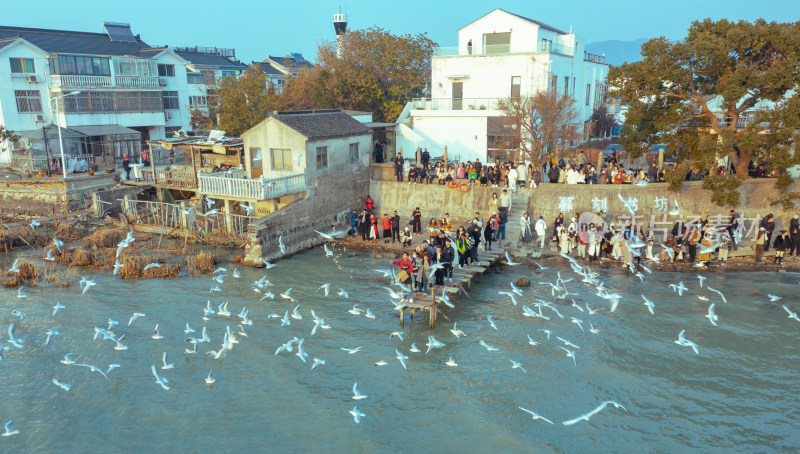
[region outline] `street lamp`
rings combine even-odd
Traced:
[[[58,103],[52,103],[57,99],[66,97],[76,95],[81,93],[81,91],[75,91],[58,96],[50,98],[51,106],[55,105],[56,114],[56,118],[58,130],[60,151],[61,158],[62,164],[62,170],[64,179],[68,178],[67,177],[66,170],[66,165],[63,147],[63,143],[60,123],[60,119]]]

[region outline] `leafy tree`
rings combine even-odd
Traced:
[[[599,138],[605,137],[617,123],[613,115],[608,113],[608,108],[606,104],[596,106],[590,118],[592,125],[592,129],[591,131],[592,137]]]
[[[5,152],[7,148],[6,142],[15,142],[21,138],[11,130],[6,129],[4,125],[0,124],[0,153]]]
[[[574,106],[574,101],[571,97],[564,95],[559,95],[554,92],[539,92],[533,95],[509,98],[498,101],[498,109],[516,128],[519,133],[519,147],[524,159],[531,160],[536,166],[541,165],[543,161],[552,157],[561,157],[571,143],[581,139],[579,131],[580,120]]]
[[[642,45],[642,60],[612,68],[607,79],[614,95],[620,95],[629,107],[620,142],[635,157],[640,156],[651,144],[666,143],[669,151],[676,151],[682,165],[712,171],[703,183],[704,188],[715,191],[713,200],[720,205],[738,203],[738,189],[748,174],[749,163],[766,163],[777,176],[779,195],[773,202],[789,206],[797,194],[786,192],[792,181],[786,170],[800,162],[800,157],[791,150],[798,130],[798,101],[797,84],[800,79],[800,23],[750,22],[706,19],[692,24],[684,41],[671,42],[662,37],[653,39]],[[715,171],[726,156],[735,168],[735,175],[718,175]]]
[[[267,77],[258,66],[250,66],[243,73],[236,77],[226,77],[208,81],[209,87],[207,95],[210,117],[218,119],[217,127],[231,136],[238,136],[264,119],[278,107],[278,96],[268,88]]]
[[[349,31],[341,37],[341,58],[337,57],[337,48],[335,42],[324,42],[318,46],[317,63],[313,69],[304,70],[289,81],[281,99],[282,108],[302,109],[317,108],[341,108],[373,112],[376,121],[395,121],[411,98],[424,96],[429,93],[429,87],[432,53],[436,45],[426,34],[408,35],[394,35],[378,26],[367,29]]]

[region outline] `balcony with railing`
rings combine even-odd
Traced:
[[[493,56],[519,54],[544,53],[551,53],[569,56],[573,56],[573,48],[548,41],[542,41],[533,46],[514,46],[514,48],[509,44],[504,44],[484,45],[479,48],[477,46],[467,47],[462,51],[458,46],[446,47],[438,47],[433,50],[433,57],[472,56]]]
[[[239,199],[266,200],[307,191],[305,173],[296,174],[283,177],[269,179],[265,178],[255,178],[251,179],[245,178],[244,171],[240,169],[232,169],[228,171],[206,174],[199,173],[197,177],[198,181],[198,189],[200,193],[224,198]]]
[[[465,110],[497,110],[499,98],[415,98],[412,101],[412,110],[442,111]]]
[[[159,77],[147,76],[115,76],[115,86],[123,88],[153,88],[157,89],[161,87]]]
[[[598,55],[590,53],[585,51],[584,54],[584,61],[586,61],[592,63],[605,64],[605,55]]]
[[[65,75],[51,74],[52,86],[56,87],[71,88],[105,88],[113,86],[113,79],[109,76],[83,75]]]

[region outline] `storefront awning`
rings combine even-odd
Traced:
[[[140,134],[140,132],[117,124],[112,124],[108,125],[98,125],[76,126],[71,126],[70,129],[89,136],[125,135],[130,134]]]
[[[14,131],[14,133],[24,139],[29,139],[38,140],[43,138],[43,129],[45,129],[49,137],[58,136],[58,128],[54,125],[48,125],[42,129]],[[69,138],[82,137],[85,135],[72,129],[63,128],[61,128],[62,138]]]

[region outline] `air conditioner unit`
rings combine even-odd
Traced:
[[[27,77],[27,81],[31,83],[35,83],[38,82],[37,75],[28,75]]]
[[[167,81],[163,79],[159,79],[159,86],[164,87],[168,86],[167,85]]]
[[[44,115],[42,114],[36,114],[35,117],[35,121],[38,122],[43,122],[44,120]]]

